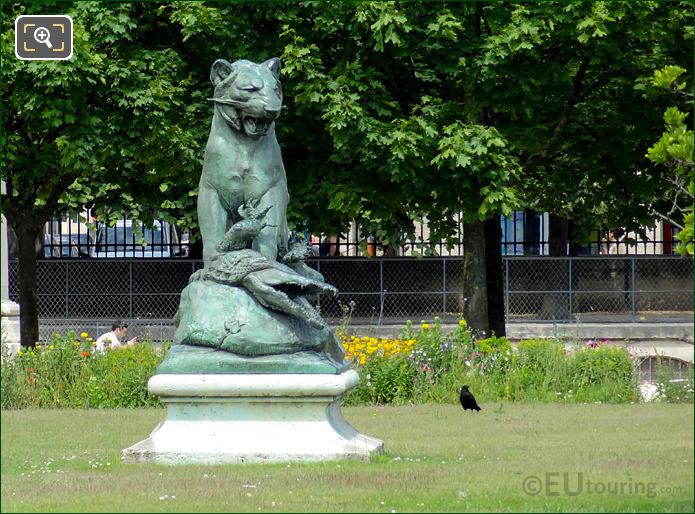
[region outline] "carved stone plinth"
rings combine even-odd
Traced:
[[[167,464],[211,464],[257,462],[316,461],[343,459],[369,460],[371,455],[383,451],[383,442],[360,433],[345,420],[340,409],[340,398],[358,383],[359,377],[353,369],[337,375],[267,374],[263,375],[156,375],[150,379],[148,386],[150,393],[158,395],[167,408],[166,419],[144,440],[122,451],[122,461],[127,462],[145,462]]]

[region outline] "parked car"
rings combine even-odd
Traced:
[[[134,227],[132,220],[119,220],[115,226],[108,226],[102,223],[97,224],[96,242],[89,255],[94,258],[166,258],[183,256],[176,231],[166,222],[156,221],[152,227],[146,227],[140,223]]]
[[[69,234],[56,235],[44,234],[44,258],[52,257],[56,258],[65,257],[89,257],[90,248],[92,244],[88,234]]]

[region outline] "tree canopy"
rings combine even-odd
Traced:
[[[37,230],[57,209],[87,205],[112,218],[124,214],[147,221],[158,215],[195,230],[195,193],[211,116],[209,70],[215,59],[262,61],[275,55],[282,58],[285,107],[277,126],[290,189],[289,223],[315,232],[338,233],[355,220],[385,243],[397,242],[412,229],[412,219],[427,216],[434,240],[457,232],[456,214],[463,213],[466,223],[493,218],[524,206],[573,219],[584,232],[597,226],[634,228],[652,219],[656,206],[667,202],[670,183],[646,153],[663,132],[663,114],[674,102],[651,82],[654,72],[668,65],[691,71],[693,46],[692,4],[685,2],[306,2],[207,2],[123,3],[109,2],[3,3],[2,59],[3,176],[9,189],[1,204],[13,227],[33,241]],[[19,61],[13,56],[14,18],[20,14],[49,14],[57,11],[74,17],[74,57],[68,61]],[[676,103],[680,113],[691,114],[693,105],[680,98]]]
[[[12,57],[13,19],[17,14],[52,12],[53,4],[5,4],[3,122],[7,136],[3,151],[10,183],[18,166],[27,182],[42,184],[35,198],[47,206],[41,217],[56,208],[56,194],[63,205],[92,204],[144,218],[170,213],[181,226],[195,226],[195,191],[209,120],[209,66],[216,58],[263,60],[275,54],[282,58],[286,109],[277,125],[291,185],[290,221],[318,232],[340,232],[355,218],[390,243],[408,227],[411,218],[426,215],[438,237],[455,231],[454,213],[463,212],[467,219],[484,219],[522,205],[580,220],[581,225],[635,226],[652,216],[643,199],[664,189],[644,153],[658,136],[656,128],[669,100],[655,95],[649,80],[655,70],[666,65],[689,67],[692,50],[692,6],[685,2],[488,3],[482,2],[333,2],[207,3],[57,3],[75,18],[75,57],[69,62],[23,62]],[[31,170],[22,159],[34,160]]]
[[[164,19],[147,5],[77,2],[73,4],[58,4],[62,13],[70,14],[74,21],[74,54],[70,61],[19,61],[13,55],[13,30],[9,26],[17,15],[55,12],[56,6],[48,4],[13,5],[5,4],[3,40],[3,76],[5,80],[2,90],[4,139],[2,151],[3,177],[7,180],[9,192],[2,207],[11,219],[23,209],[35,211],[36,219],[22,221],[43,224],[60,206],[108,208],[138,218],[147,218],[175,208],[179,216],[194,204],[194,198],[186,199],[191,189],[181,178],[195,175],[202,155],[198,142],[204,131],[197,122],[203,92],[195,92],[186,62],[167,42],[157,41]],[[168,200],[160,199],[166,190]]]

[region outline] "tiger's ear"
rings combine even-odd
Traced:
[[[233,65],[227,61],[223,59],[217,59],[213,64],[211,69],[210,78],[211,82],[216,86],[226,79],[234,70]]]
[[[271,71],[278,80],[279,78],[281,66],[281,62],[279,58],[275,57],[264,62],[263,64],[267,66]]]

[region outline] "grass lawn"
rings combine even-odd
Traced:
[[[608,405],[483,403],[481,413],[464,412],[456,405],[342,408],[347,419],[359,430],[384,440],[386,454],[369,463],[347,461],[309,464],[233,465],[168,467],[159,465],[120,464],[119,451],[146,437],[164,416],[164,410],[27,410],[2,412],[2,512],[63,512],[224,512],[294,512],[535,511],[642,512],[646,511],[693,512],[693,405],[661,404]]]

